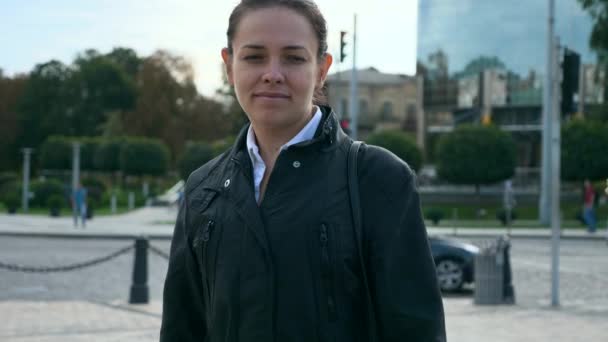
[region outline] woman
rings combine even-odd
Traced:
[[[365,240],[364,261],[373,308],[366,306],[361,264],[353,232],[346,176],[347,153],[352,141],[340,130],[336,116],[329,107],[315,104],[332,61],[327,49],[325,20],[314,3],[307,0],[242,0],[230,16],[227,48],[221,50],[228,78],[251,124],[243,129],[232,149],[193,172],[188,179],[173,238],[170,263],[165,285],[161,341],[367,341],[370,333],[375,341],[445,341],[443,310],[412,172],[408,166],[388,151],[372,146],[363,147],[358,156],[359,187]],[[375,313],[371,323],[368,312]]]

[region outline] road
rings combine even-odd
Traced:
[[[107,302],[118,301],[127,301],[131,284],[133,265],[133,252],[129,252],[102,264],[88,268],[69,272],[47,273],[30,273],[16,272],[0,269],[0,300],[38,300],[42,301],[65,300],[86,300]],[[0,261],[4,263],[32,266],[59,266],[77,263],[104,256],[134,243],[128,240],[55,239],[33,238],[1,237],[0,242]],[[167,268],[167,260],[149,252],[149,287],[151,300],[158,300],[162,299],[162,287]],[[166,240],[154,240],[150,243],[165,251],[169,250],[170,241]]]
[[[85,269],[59,273],[35,274],[9,271],[0,269],[0,300],[39,300],[43,301],[64,300],[86,300],[106,302],[127,301],[132,276],[133,254],[129,252],[103,264]],[[608,312],[608,292],[605,287],[608,282],[608,245],[603,241],[562,240],[560,264],[560,299],[563,306],[591,314]],[[106,255],[132,243],[126,240],[59,239],[4,237],[0,241],[0,262],[33,266],[57,266],[75,263]],[[511,253],[514,282],[518,304],[525,307],[548,306],[551,297],[550,244],[549,240],[529,239],[513,239]],[[151,300],[160,300],[162,296],[162,288],[167,268],[167,261],[154,254],[149,254],[149,284]],[[167,252],[171,243],[167,240],[154,240],[150,243]],[[475,239],[471,241],[479,245],[488,240]]]
[[[560,246],[560,304],[564,307],[582,313],[608,315],[608,292],[605,287],[608,282],[608,246],[605,241],[597,240],[562,240]],[[517,304],[524,307],[546,307],[550,305],[551,299],[551,240],[513,238],[512,242],[511,257]],[[480,239],[467,239],[474,244],[482,245],[489,240]]]

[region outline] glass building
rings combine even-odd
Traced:
[[[459,124],[492,122],[513,133],[518,141],[518,163],[520,167],[537,167],[540,162],[540,128],[542,112],[542,89],[546,64],[548,0],[419,0],[417,57],[418,61],[418,74],[424,77],[424,110],[426,130],[427,156],[432,160],[432,152],[437,136]],[[582,9],[577,0],[557,0],[555,12],[555,32],[562,46],[579,53],[581,57],[581,75],[594,75],[586,80],[585,103],[598,103],[603,101],[603,90],[599,85],[604,74],[596,67],[596,56],[589,46],[589,39],[593,25],[591,17]]]

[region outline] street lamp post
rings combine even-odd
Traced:
[[[22,151],[24,155],[23,166],[23,180],[22,203],[22,208],[24,213],[27,213],[29,209],[29,186],[30,174],[31,156],[33,149],[31,148],[23,148]]]
[[[80,143],[76,142],[73,142],[73,153],[72,186],[72,197],[74,196],[78,187],[80,179]],[[79,210],[76,205],[75,198],[72,198],[73,208],[73,212],[74,226],[77,226]]]

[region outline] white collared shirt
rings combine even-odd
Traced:
[[[248,130],[246,143],[248,152],[252,163],[256,202],[259,202],[260,194],[260,185],[266,170],[266,166],[260,155],[258,146],[255,138],[255,134],[251,124]],[[316,111],[312,118],[303,129],[288,142],[282,146],[281,145],[280,152],[288,148],[288,147],[314,138],[314,135],[320,123],[322,117],[322,113],[319,107],[316,105]]]

